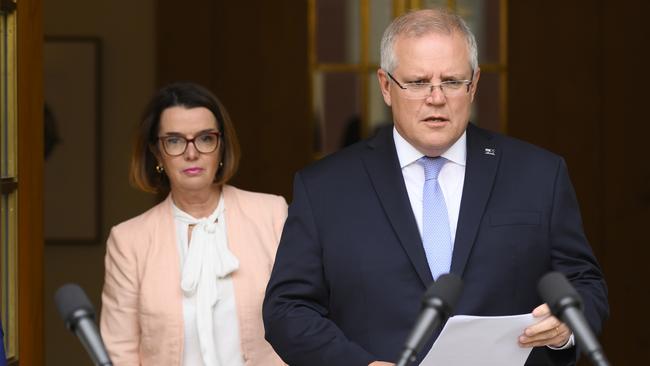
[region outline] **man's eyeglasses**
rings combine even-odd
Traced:
[[[206,154],[214,152],[218,148],[219,142],[220,132],[213,131],[215,132],[208,132],[200,134],[191,139],[188,139],[182,136],[176,135],[161,136],[157,138],[162,142],[162,146],[165,152],[170,156],[179,156],[185,153],[187,147],[190,142],[194,144],[195,149],[200,153]]]
[[[429,82],[415,82],[400,84],[387,70],[386,73],[395,84],[404,91],[405,98],[410,99],[424,99],[430,96],[434,88],[438,87],[445,97],[456,97],[468,93],[473,80],[452,80],[444,81],[439,84],[435,85]]]

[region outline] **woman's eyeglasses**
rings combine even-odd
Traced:
[[[190,139],[177,135],[170,135],[157,137],[162,143],[163,149],[168,156],[179,156],[185,153],[187,147],[190,142],[194,144],[195,149],[200,153],[206,154],[214,152],[217,148],[219,144],[220,132],[215,131],[213,132],[208,132],[202,133]]]

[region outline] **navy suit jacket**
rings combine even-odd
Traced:
[[[297,173],[294,182],[294,199],[290,207],[264,302],[263,312],[267,339],[289,365],[362,366],[376,360],[396,362],[420,309],[421,298],[432,279],[397,157],[391,128],[385,128],[374,137],[323,159]],[[543,302],[536,293],[537,281],[550,270],[563,272],[584,298],[586,318],[598,333],[608,313],[607,292],[601,271],[583,232],[579,209],[564,161],[558,156],[524,142],[486,131],[470,125],[467,130],[467,151],[466,172],[450,272],[462,276],[464,287],[454,314],[492,316],[528,313]],[[526,365],[572,365],[576,359],[576,348],[556,352],[544,347],[533,350]],[[433,343],[433,338],[419,355],[420,361]]]

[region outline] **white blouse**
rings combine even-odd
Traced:
[[[197,219],[184,212],[172,203],[176,229],[181,271],[181,286],[183,295],[184,343],[182,366],[240,366],[244,364],[240,343],[239,328],[233,283],[231,275],[239,266],[238,259],[228,250],[224,210],[224,201],[222,196],[216,209],[209,217]],[[194,225],[190,243],[188,243],[188,232],[190,225]]]

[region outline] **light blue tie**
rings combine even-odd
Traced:
[[[438,278],[441,274],[449,273],[451,263],[452,247],[448,215],[443,193],[438,182],[438,175],[447,159],[440,157],[429,157],[425,156],[418,160],[420,164],[424,167],[425,175],[425,181],[423,191],[423,205],[422,238],[424,248],[429,266],[434,280]]]

